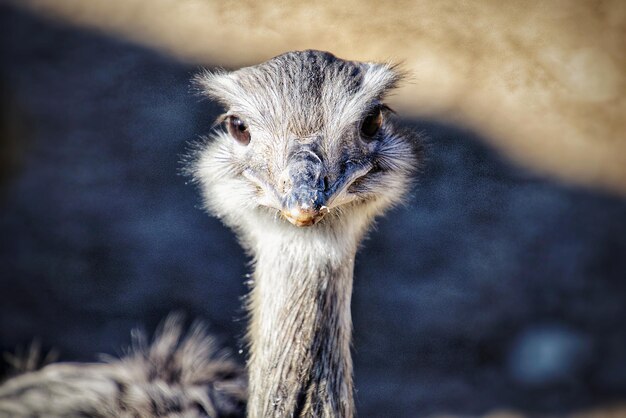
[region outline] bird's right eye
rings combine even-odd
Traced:
[[[370,141],[374,139],[382,126],[383,120],[382,107],[378,106],[371,110],[362,121],[360,129],[362,137],[367,141]]]
[[[226,126],[229,133],[236,141],[242,145],[247,146],[250,142],[250,133],[248,127],[243,120],[236,116],[232,115],[227,118],[226,122]]]

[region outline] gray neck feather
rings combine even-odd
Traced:
[[[280,232],[266,234],[254,244],[256,266],[253,287],[250,299],[251,321],[250,327],[251,355],[249,362],[250,378],[248,412],[250,417],[280,416],[351,417],[354,409],[350,344],[352,330],[350,308],[354,259],[357,243],[349,241],[345,234],[339,240],[335,234],[310,230],[296,230],[290,227]],[[353,240],[357,234],[350,234]]]

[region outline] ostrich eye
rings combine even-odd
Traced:
[[[248,145],[250,141],[250,133],[247,125],[237,116],[232,115],[227,118],[226,123],[227,129],[230,135],[238,142],[243,145]]]
[[[369,114],[363,119],[360,130],[362,135],[364,139],[369,140],[373,139],[380,129],[382,125],[383,119],[382,112],[380,107],[376,107],[375,109],[371,110]]]

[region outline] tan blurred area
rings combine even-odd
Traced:
[[[331,51],[342,58],[402,62],[413,77],[391,101],[401,113],[459,123],[478,132],[498,148],[524,165],[560,178],[626,194],[626,1],[450,1],[318,1],[313,3],[187,0],[8,0],[41,14],[79,25],[102,30],[160,50],[192,63],[230,68],[257,63],[288,50],[313,48]]]

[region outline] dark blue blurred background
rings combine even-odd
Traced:
[[[152,330],[169,311],[176,310],[207,320],[212,329],[243,363],[240,338],[246,326],[239,298],[245,293],[246,260],[231,232],[201,210],[198,192],[179,173],[187,142],[209,132],[219,108],[191,94],[188,80],[199,68],[181,64],[166,56],[105,36],[62,26],[0,5],[0,81],[2,105],[0,191],[0,351],[12,351],[36,338],[60,351],[62,360],[93,361],[98,353],[118,354],[129,341],[129,329],[140,325]],[[358,255],[353,305],[355,370],[359,416],[419,416],[434,413],[479,414],[503,407],[531,414],[558,413],[626,401],[626,199],[559,183],[527,171],[499,156],[468,130],[429,121],[406,121],[429,138],[427,160],[409,204],[383,218]]]

